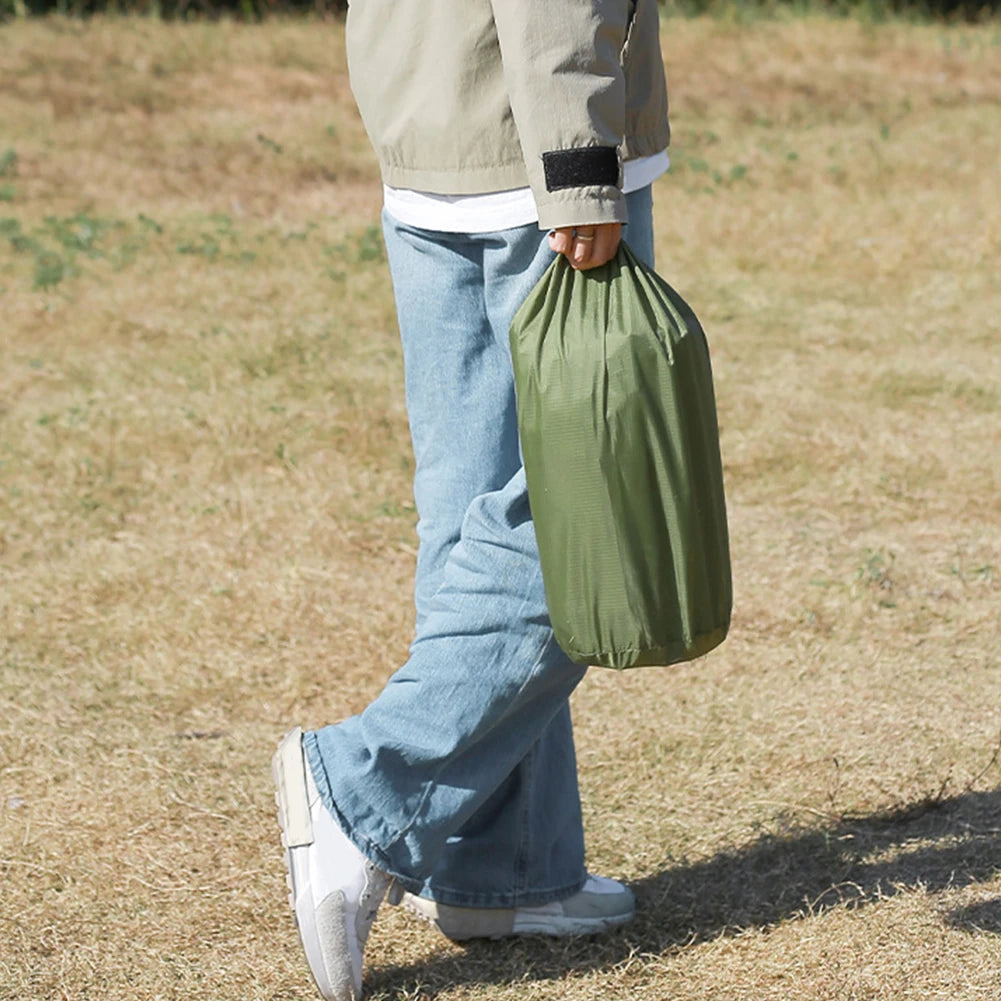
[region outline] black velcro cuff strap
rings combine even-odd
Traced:
[[[619,182],[619,163],[617,150],[613,147],[592,146],[555,151],[543,152],[542,157],[547,191],[551,192],[562,189],[606,185],[617,186]]]

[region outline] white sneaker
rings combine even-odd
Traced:
[[[285,736],[272,760],[272,765],[292,907],[308,964],[321,995],[328,1001],[358,1001],[361,995],[363,949],[379,906],[393,879],[374,866],[351,842],[322,803],[309,768],[304,759],[301,728],[296,727]]]
[[[403,903],[407,908],[434,925],[447,937],[454,941],[476,938],[498,938],[529,935],[572,936],[596,934],[630,921],[635,916],[635,898],[627,886],[609,878],[589,874],[583,888],[570,898],[539,906],[511,908],[480,908],[446,905],[408,893],[403,894]]]

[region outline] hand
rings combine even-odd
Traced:
[[[550,248],[556,253],[563,254],[574,269],[583,270],[597,267],[609,261],[616,254],[621,238],[621,223],[605,223],[571,227],[562,227],[552,230],[549,235]]]

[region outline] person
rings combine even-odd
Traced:
[[[292,904],[308,964],[323,998],[354,1001],[361,995],[363,949],[381,901],[404,902],[453,938],[589,934],[626,922],[635,913],[632,893],[620,882],[587,873],[568,697],[587,671],[559,649],[550,627],[519,446],[508,332],[512,316],[558,253],[582,270],[608,262],[624,236],[636,254],[652,265],[651,182],[667,168],[668,113],[656,0],[428,0],[351,0],[345,28],[351,86],[380,163],[385,195],[383,227],[403,349],[406,402],[415,458],[414,491],[418,516],[414,635],[407,660],[362,714],[314,731],[291,730],[272,759]]]

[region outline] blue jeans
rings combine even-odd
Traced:
[[[405,367],[406,399],[416,463],[414,484],[419,540],[415,587],[416,627],[409,658],[362,714],[305,735],[306,754],[323,800],[361,851],[406,888],[451,905],[488,907],[533,906],[573,895],[585,880],[584,841],[568,698],[587,670],[569,660],[555,642],[549,621],[519,447],[508,334],[511,318],[553,259],[545,234],[533,225],[484,234],[451,234],[415,229],[384,214],[384,233],[397,304]],[[624,234],[638,256],[652,262],[651,194],[649,188],[627,195],[630,223]]]

